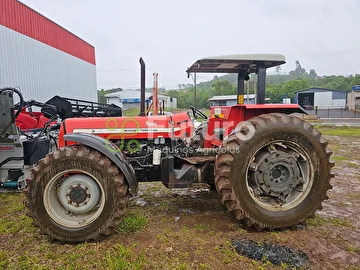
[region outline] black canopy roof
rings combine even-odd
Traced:
[[[260,64],[267,68],[274,67],[286,63],[284,55],[278,54],[245,54],[243,55],[230,55],[210,57],[203,58],[198,60],[187,69],[186,73],[238,73],[242,71],[249,73],[255,73],[257,69],[257,65]]]

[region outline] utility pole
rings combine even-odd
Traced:
[[[196,78],[197,76],[195,72],[194,75],[194,107],[196,107],[197,100],[196,99],[196,83],[197,85],[196,81]]]

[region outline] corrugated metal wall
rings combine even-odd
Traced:
[[[22,4],[13,0],[0,0],[0,87],[9,86],[16,87],[20,87],[25,100],[33,99],[44,102],[55,95],[97,101],[97,94],[95,56],[93,47]],[[14,30],[14,23],[9,29],[7,22],[18,20],[19,32]],[[73,37],[76,41],[72,44],[61,41],[65,36],[69,36],[68,42],[72,42]],[[48,29],[58,31],[58,34],[48,36]],[[69,49],[71,45],[75,48],[72,53],[67,52],[66,45]],[[85,48],[91,48],[83,55],[79,52]],[[14,10],[7,9],[6,14],[3,7],[7,8],[11,7]],[[48,41],[43,42],[42,37],[48,38]],[[50,28],[51,22],[57,28]],[[28,25],[29,27],[26,34],[23,33]],[[35,14],[26,16],[32,12]],[[19,17],[22,13],[25,17]]]
[[[34,99],[41,101],[45,101],[56,95],[89,100],[93,101],[97,101],[96,82],[96,66],[35,40],[0,25],[0,87],[9,86],[16,87],[20,87],[25,100]]]
[[[323,107],[330,107],[332,103],[332,92],[315,92],[314,95],[314,106]]]
[[[79,58],[90,63],[95,65],[95,56],[94,47],[60,26],[40,14],[27,6],[16,0],[0,0],[0,24],[15,31],[20,33],[53,47]]]

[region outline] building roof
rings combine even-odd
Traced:
[[[231,100],[237,100],[237,95],[224,95],[222,96],[213,96],[213,97],[208,100],[210,101],[214,101]],[[256,94],[250,94],[249,97],[249,99],[255,99]],[[244,99],[247,99],[248,97],[248,95],[244,95]]]
[[[124,91],[120,91],[111,93],[105,95],[105,97],[109,98],[111,97],[115,97],[119,98],[126,99],[140,98],[140,91],[138,90],[122,90]],[[152,93],[148,92],[145,92],[145,98],[148,98],[152,96]]]
[[[112,97],[124,99],[140,99],[140,91],[138,90],[122,90],[124,91],[113,92],[115,93],[110,93],[105,95],[106,98],[110,98]],[[152,92],[145,92],[145,99],[150,99],[152,96]],[[159,95],[158,94],[158,98],[161,99],[165,99],[169,96]]]
[[[47,45],[71,55],[94,65],[96,64],[94,47],[82,39],[41,14],[28,6],[17,0],[0,0],[0,7],[1,12],[0,21],[0,25],[24,35]]]
[[[309,88],[297,91],[294,93],[305,93],[322,92],[335,92],[346,93],[345,91],[339,90],[323,88],[313,87],[311,88]]]
[[[193,72],[198,73],[238,73],[241,71],[245,72],[252,73],[256,72],[258,64],[263,63],[266,68],[274,67],[285,63],[285,56],[278,54],[240,54],[238,55],[231,55],[217,56],[202,58],[198,60],[187,69],[187,73]]]

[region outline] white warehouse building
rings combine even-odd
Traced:
[[[0,87],[19,87],[25,100],[33,99],[39,101],[44,102],[56,95],[64,97],[97,101],[96,69],[95,62],[95,51],[94,47],[19,1],[15,0],[0,0]]]
[[[339,90],[320,88],[313,87],[308,89],[297,91],[295,93],[294,103],[298,103],[301,106],[306,109],[312,110],[316,108],[321,109],[327,109],[332,108],[334,109],[345,108],[346,104],[346,99],[347,93],[343,91]]]
[[[114,104],[119,106],[124,110],[132,108],[140,108],[140,91],[138,90],[122,90],[124,91],[113,92],[115,93],[110,93],[105,95],[107,102],[107,104]],[[177,99],[175,98],[163,95],[158,95],[158,97],[159,101],[164,103],[165,110],[168,108],[176,108],[177,106]],[[149,105],[150,105],[152,97],[152,93],[150,92],[145,92],[145,102]]]

